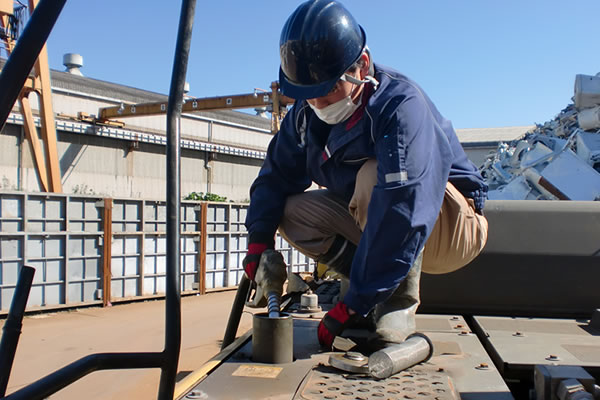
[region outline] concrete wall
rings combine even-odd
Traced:
[[[73,193],[111,197],[158,199],[164,199],[166,195],[166,169],[165,146],[101,137],[59,131],[57,147],[64,193]],[[183,197],[192,192],[210,192],[226,197],[230,200],[239,201],[248,199],[249,186],[258,173],[262,160],[187,149],[183,149],[181,155],[181,192]],[[7,125],[0,135],[0,145],[3,150],[3,155],[0,159],[0,189],[5,190],[15,190],[31,192],[42,191],[34,164],[29,141],[22,141],[22,127],[17,125]]]
[[[5,190],[21,190],[21,172],[17,167],[21,162],[20,146],[21,136],[21,127],[12,125],[7,125],[0,134],[0,147],[2,156],[0,158],[0,189]]]
[[[166,171],[165,146],[162,145],[59,131],[57,144],[64,193],[74,193],[114,197],[165,199]],[[249,199],[249,188],[263,163],[262,159],[243,157],[183,148],[181,164],[181,192],[183,197],[192,192],[214,193],[234,201],[245,201]],[[0,189],[39,192],[41,188],[34,165],[29,142],[22,139],[23,127],[18,125],[8,124],[0,136],[3,155],[0,160]],[[200,121],[187,121],[197,123],[197,132],[211,132],[210,142],[235,145],[236,140],[244,140],[248,146],[254,139],[254,146],[265,150],[272,135],[260,132]],[[495,146],[466,146],[465,151],[477,167],[482,165],[489,152],[495,150]]]
[[[465,145],[465,152],[467,156],[478,168],[481,167],[489,154],[495,152],[498,146],[467,147]]]

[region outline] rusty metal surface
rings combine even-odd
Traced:
[[[460,398],[453,385],[447,373],[438,371],[433,367],[428,365],[414,367],[386,379],[378,380],[365,375],[347,374],[341,374],[334,369],[321,366],[314,368],[308,375],[298,393],[292,398],[296,400],[320,400],[324,399],[347,400],[377,400],[410,399],[455,400]]]
[[[535,365],[579,365],[591,371],[600,372],[600,330],[592,327],[587,320],[495,317],[475,317],[474,320],[477,328],[485,338],[484,344],[488,347],[502,373],[509,377],[518,377],[526,373],[531,373]]]

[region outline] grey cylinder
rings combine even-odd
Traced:
[[[433,355],[433,346],[429,338],[419,332],[410,336],[403,342],[399,344],[391,346],[375,352],[369,358],[369,374],[375,378],[384,379],[421,362],[427,361]]]
[[[279,318],[269,318],[268,313],[259,313],[253,315],[252,354],[252,358],[255,362],[275,364],[290,363],[293,361],[293,318],[289,315],[281,312]]]
[[[302,294],[301,297],[301,307],[303,308],[310,309],[314,309],[318,307],[318,295],[311,293],[307,294]]]

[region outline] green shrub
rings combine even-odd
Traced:
[[[203,201],[210,201],[223,202],[227,201],[227,198],[213,193],[195,192],[191,192],[186,197],[185,195],[184,200]]]

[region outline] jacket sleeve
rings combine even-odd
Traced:
[[[268,147],[267,154],[258,176],[251,186],[250,191],[250,203],[245,222],[250,238],[257,235],[261,237],[269,236],[273,237],[277,229],[282,217],[286,199],[290,195],[302,192],[311,185],[311,181],[306,172],[306,150],[303,139],[297,131],[295,121],[303,116],[303,111],[294,106],[284,119],[280,130],[272,139]]]
[[[350,287],[343,301],[351,308],[364,316],[376,305],[389,297],[405,277],[432,230],[440,210],[451,165],[452,153],[447,137],[432,114],[427,101],[419,91],[415,90],[412,94],[392,97],[375,120],[373,131],[377,162],[377,183],[373,190],[368,210],[368,220],[352,264]]]

